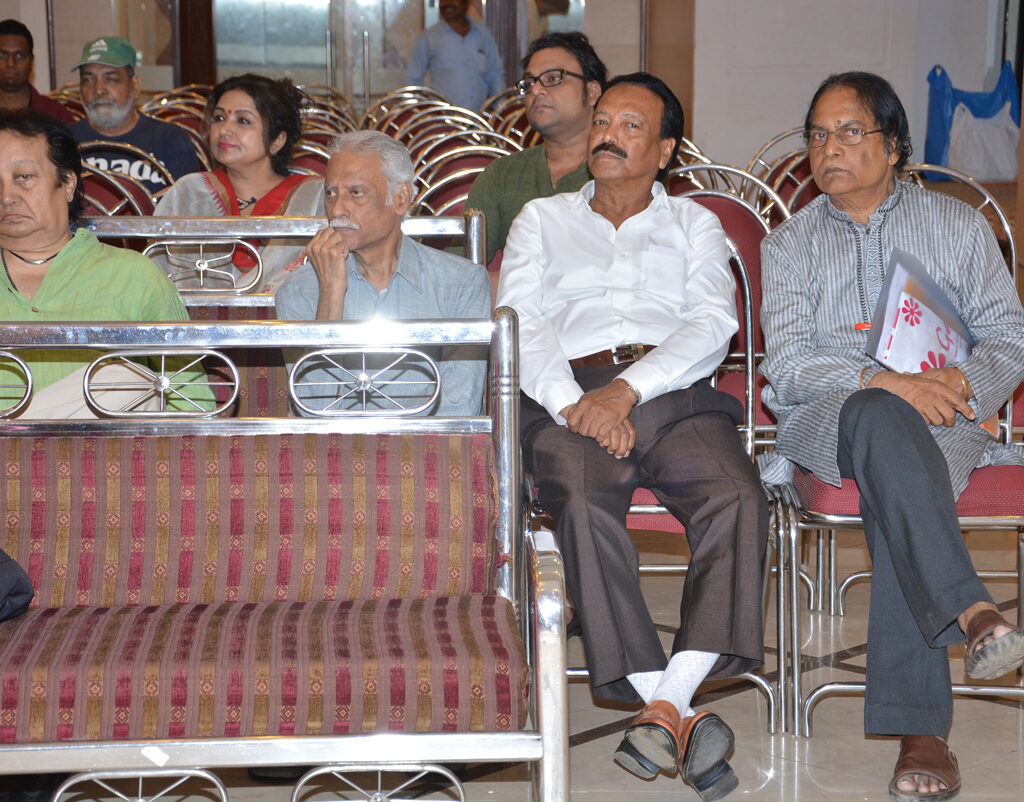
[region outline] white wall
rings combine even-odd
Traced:
[[[584,17],[584,30],[607,67],[609,76],[637,71],[640,67],[639,45],[641,24],[641,0],[587,0]]]
[[[893,84],[907,109],[916,155],[923,155],[928,89],[927,74],[933,64],[942,63],[958,88],[981,90],[994,62],[999,60],[994,33],[1002,0],[776,0],[698,0],[696,8],[694,139],[715,160],[745,166],[758,147],[776,133],[801,124],[809,100],[820,81],[832,72],[859,69],[880,73]]]

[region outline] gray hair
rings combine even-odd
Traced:
[[[395,194],[403,184],[409,183],[411,187],[414,176],[414,168],[409,154],[404,145],[382,132],[370,130],[362,130],[344,133],[336,137],[328,149],[331,155],[344,152],[352,152],[362,155],[372,154],[379,158],[382,172],[386,178],[388,193],[386,202],[391,205]]]

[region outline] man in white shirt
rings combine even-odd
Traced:
[[[513,224],[507,241],[497,303],[515,308],[520,320],[523,449],[542,506],[554,516],[569,588],[578,609],[594,696],[621,701],[645,700],[646,706],[629,728],[614,758],[642,778],[677,771],[706,801],[725,797],[739,782],[726,760],[734,742],[731,730],[712,712],[693,713],[689,703],[700,682],[752,670],[763,661],[760,567],[767,535],[767,505],[755,470],[734,428],[743,415],[738,401],[713,389],[707,380],[726,354],[738,324],[725,235],[716,217],[693,201],[668,196],[660,183],[676,153],[683,130],[682,109],[672,92],[656,77],[639,73],[613,79],[597,104],[588,145],[588,163],[595,180],[575,192],[529,202]],[[668,661],[640,590],[637,553],[624,524],[633,489],[643,484],[685,525],[692,556],[682,595],[681,620]]]

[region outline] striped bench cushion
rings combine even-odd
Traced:
[[[249,602],[415,598],[494,593],[497,572],[496,497],[492,442],[487,435],[278,435],[107,437],[0,437],[0,546],[27,570],[37,591],[33,605],[44,608]]]
[[[226,356],[234,362],[239,372],[239,392],[234,412],[235,417],[285,417],[289,415],[288,377],[281,350],[276,348],[254,349],[250,348],[222,349]],[[277,317],[273,307],[228,307],[222,306],[208,307],[192,306],[188,309],[191,320],[214,323],[224,321],[273,320]],[[214,382],[214,394],[220,404],[230,395],[226,383],[230,376],[218,365],[210,371],[210,377]]]
[[[337,602],[274,602],[38,609],[0,625],[0,743],[374,732],[500,731],[521,729],[526,721],[527,669],[511,604],[497,595],[375,601]]]

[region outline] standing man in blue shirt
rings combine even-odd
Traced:
[[[440,21],[426,30],[417,39],[407,65],[405,81],[409,85],[422,85],[428,70],[430,74],[430,86],[440,92],[453,104],[475,110],[480,109],[486,99],[506,86],[503,66],[495,40],[485,26],[466,16],[470,0],[439,0]]]

